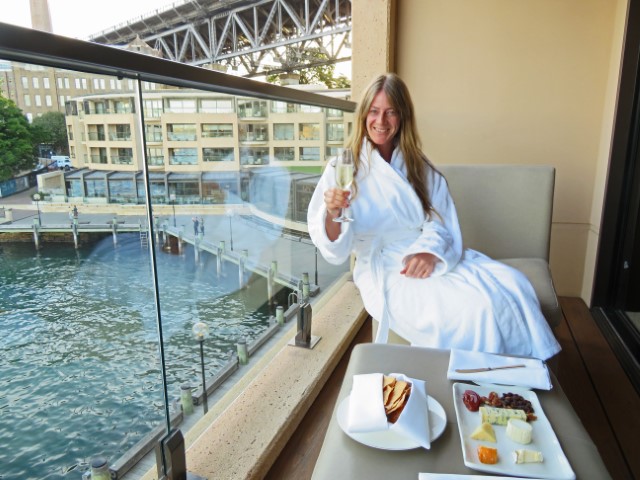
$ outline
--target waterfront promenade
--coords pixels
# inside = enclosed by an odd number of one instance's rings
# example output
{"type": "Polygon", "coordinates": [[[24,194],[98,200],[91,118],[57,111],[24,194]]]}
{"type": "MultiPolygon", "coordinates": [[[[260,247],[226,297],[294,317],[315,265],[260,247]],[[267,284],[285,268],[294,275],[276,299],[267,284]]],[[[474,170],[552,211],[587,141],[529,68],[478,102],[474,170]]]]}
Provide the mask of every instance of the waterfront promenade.
{"type": "MultiPolygon", "coordinates": [[[[288,233],[278,226],[268,226],[267,222],[245,215],[235,215],[231,217],[224,214],[224,209],[199,205],[189,206],[177,205],[175,217],[169,205],[162,205],[157,208],[163,214],[157,215],[160,235],[165,222],[169,232],[180,232],[184,241],[193,245],[195,238],[193,217],[204,219],[204,233],[198,236],[202,244],[219,245],[223,240],[227,252],[239,253],[246,249],[248,255],[247,264],[270,266],[273,261],[277,262],[277,269],[282,275],[299,278],[304,273],[309,273],[310,282],[323,290],[348,269],[348,265],[336,266],[329,264],[317,253],[315,248],[305,236],[288,233]]],[[[109,225],[114,218],[129,225],[147,225],[147,218],[141,205],[134,209],[119,205],[76,205],[78,212],[78,222],[80,231],[88,229],[93,225],[109,225]]],[[[38,219],[38,211],[30,196],[35,192],[35,188],[6,198],[0,198],[0,209],[11,209],[12,225],[32,229],[34,219],[38,219]]],[[[40,202],[40,217],[43,225],[70,225],[69,212],[75,205],[50,205],[40,202]]],[[[55,244],[43,243],[40,248],[45,249],[55,247],[55,244]]],[[[0,212],[0,228],[3,219],[0,212]]]]}

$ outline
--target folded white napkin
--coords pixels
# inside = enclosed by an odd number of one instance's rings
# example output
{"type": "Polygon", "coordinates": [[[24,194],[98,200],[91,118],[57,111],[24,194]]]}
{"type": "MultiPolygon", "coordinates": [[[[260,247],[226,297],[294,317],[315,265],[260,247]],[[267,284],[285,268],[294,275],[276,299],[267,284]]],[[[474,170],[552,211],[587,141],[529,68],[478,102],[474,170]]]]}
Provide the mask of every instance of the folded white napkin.
{"type": "Polygon", "coordinates": [[[552,384],[547,366],[540,360],[536,359],[499,355],[480,352],[475,352],[456,349],[452,349],[447,375],[447,379],[472,381],[481,384],[497,384],[518,386],[548,390],[552,389],[552,384]],[[454,370],[459,369],[464,369],[505,366],[523,364],[527,367],[472,373],[459,373],[454,370]]]}
{"type": "MultiPolygon", "coordinates": [[[[480,480],[484,479],[501,480],[522,480],[522,477],[509,477],[499,476],[501,477],[494,476],[474,475],[452,474],[428,473],[419,473],[418,480],[480,480]]],[[[537,480],[535,479],[527,479],[530,480],[537,480]]]]}
{"type": "Polygon", "coordinates": [[[362,374],[353,376],[353,384],[350,396],[347,420],[347,427],[350,433],[360,433],[384,430],[388,429],[388,424],[383,401],[383,373],[373,373],[371,374],[362,374]]]}
{"type": "Polygon", "coordinates": [[[424,381],[408,377],[402,374],[392,373],[391,376],[395,377],[399,380],[406,381],[412,384],[411,392],[406,405],[397,421],[389,427],[390,429],[404,436],[413,440],[419,445],[426,449],[430,449],[430,429],[427,399],[426,383],[424,381]]]}
{"type": "Polygon", "coordinates": [[[401,435],[411,439],[417,444],[427,449],[430,449],[430,430],[427,400],[426,386],[424,381],[408,377],[402,374],[394,373],[388,374],[399,380],[406,381],[412,384],[411,392],[408,400],[398,420],[393,424],[388,423],[384,409],[382,388],[384,375],[380,373],[356,375],[353,376],[353,385],[349,400],[346,427],[349,433],[361,433],[381,431],[390,429],[401,435]]]}

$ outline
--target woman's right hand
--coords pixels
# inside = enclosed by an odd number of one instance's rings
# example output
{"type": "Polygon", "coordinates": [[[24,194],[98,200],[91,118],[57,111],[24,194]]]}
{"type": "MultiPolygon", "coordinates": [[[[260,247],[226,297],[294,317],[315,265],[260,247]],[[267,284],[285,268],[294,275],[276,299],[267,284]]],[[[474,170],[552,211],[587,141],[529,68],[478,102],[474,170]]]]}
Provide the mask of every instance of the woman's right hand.
{"type": "Polygon", "coordinates": [[[337,188],[333,188],[324,192],[324,200],[328,213],[332,218],[336,218],[340,213],[340,209],[349,207],[349,201],[350,191],[345,191],[337,188]]]}

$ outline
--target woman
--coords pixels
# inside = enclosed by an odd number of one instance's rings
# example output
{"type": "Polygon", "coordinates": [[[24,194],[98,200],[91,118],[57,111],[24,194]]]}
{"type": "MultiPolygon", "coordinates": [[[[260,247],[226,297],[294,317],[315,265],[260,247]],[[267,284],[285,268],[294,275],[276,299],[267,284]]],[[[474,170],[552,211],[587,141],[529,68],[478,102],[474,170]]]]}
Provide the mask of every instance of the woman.
{"type": "Polygon", "coordinates": [[[311,238],[327,261],[334,264],[344,263],[353,252],[356,257],[354,280],[361,293],[365,307],[371,316],[380,322],[375,342],[387,342],[389,327],[414,345],[439,348],[453,348],[520,355],[546,359],[557,353],[560,347],[541,312],[534,290],[523,274],[476,251],[464,249],[455,207],[444,178],[422,153],[416,128],[412,102],[405,84],[395,74],[385,74],[376,79],[365,92],[357,110],[353,134],[348,146],[354,153],[355,171],[352,194],[336,188],[335,165],[329,164],[320,180],[309,205],[308,222],[311,238]],[[354,222],[338,223],[332,220],[348,205],[354,222]]]}

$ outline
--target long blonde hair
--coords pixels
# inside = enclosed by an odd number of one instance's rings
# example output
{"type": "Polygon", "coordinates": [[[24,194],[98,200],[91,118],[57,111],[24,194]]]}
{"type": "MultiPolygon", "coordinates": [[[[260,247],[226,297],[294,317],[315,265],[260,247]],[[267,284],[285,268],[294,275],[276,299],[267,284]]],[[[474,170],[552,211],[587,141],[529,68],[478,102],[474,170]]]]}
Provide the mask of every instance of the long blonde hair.
{"type": "MultiPolygon", "coordinates": [[[[395,141],[403,155],[407,169],[407,178],[419,198],[426,215],[429,216],[434,210],[431,203],[425,177],[428,167],[434,168],[421,149],[421,142],[416,127],[413,104],[408,90],[405,83],[395,74],[389,73],[378,76],[364,92],[358,106],[352,134],[347,145],[353,152],[356,175],[361,165],[360,157],[364,137],[369,140],[369,145],[374,145],[368,137],[366,122],[370,108],[375,96],[381,91],[385,93],[391,105],[399,115],[400,125],[395,141]]],[[[357,186],[354,179],[354,196],[357,192],[357,186]]]]}

